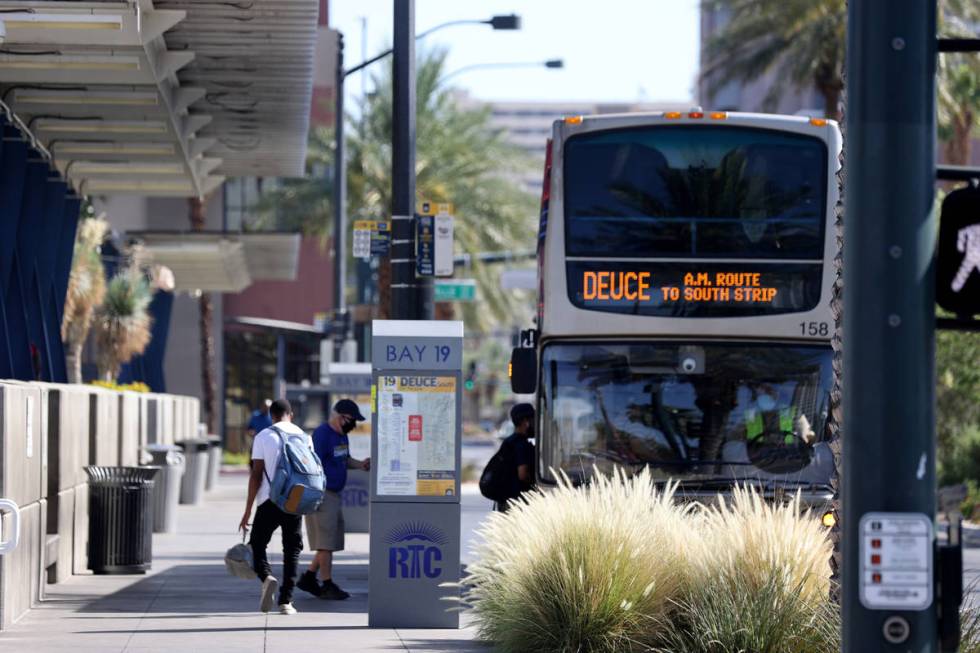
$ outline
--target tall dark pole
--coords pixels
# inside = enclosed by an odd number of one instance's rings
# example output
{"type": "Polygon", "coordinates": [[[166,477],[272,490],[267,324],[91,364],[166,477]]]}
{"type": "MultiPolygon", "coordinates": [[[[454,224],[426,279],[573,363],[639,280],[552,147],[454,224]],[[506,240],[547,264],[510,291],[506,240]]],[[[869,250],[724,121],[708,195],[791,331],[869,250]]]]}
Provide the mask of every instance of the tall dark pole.
{"type": "MultiPolygon", "coordinates": [[[[853,0],[848,5],[846,141],[846,187],[844,233],[844,292],[843,505],[844,529],[843,604],[843,650],[847,653],[879,651],[913,651],[923,653],[938,650],[935,603],[927,609],[869,608],[861,601],[862,562],[867,569],[876,540],[862,536],[860,519],[871,512],[920,514],[931,523],[935,510],[934,365],[934,239],[937,232],[932,210],[934,187],[934,116],[936,0],[853,0]],[[886,631],[899,636],[907,624],[907,641],[887,644],[886,631]],[[862,561],[862,538],[867,559],[862,561]]],[[[875,522],[865,522],[870,532],[875,522]]]]}
{"type": "Polygon", "coordinates": [[[334,283],[334,321],[333,342],[334,360],[339,361],[341,347],[348,334],[346,332],[346,300],[345,296],[346,282],[346,182],[344,119],[344,90],[343,33],[337,32],[337,50],[335,96],[335,122],[334,187],[333,191],[334,205],[334,259],[333,263],[334,283]],[[338,323],[345,325],[342,331],[337,330],[338,323]]]}
{"type": "Polygon", "coordinates": [[[414,242],[416,105],[414,0],[394,0],[392,178],[391,304],[390,315],[391,319],[432,319],[432,296],[431,285],[425,278],[416,278],[416,262],[414,242]]]}

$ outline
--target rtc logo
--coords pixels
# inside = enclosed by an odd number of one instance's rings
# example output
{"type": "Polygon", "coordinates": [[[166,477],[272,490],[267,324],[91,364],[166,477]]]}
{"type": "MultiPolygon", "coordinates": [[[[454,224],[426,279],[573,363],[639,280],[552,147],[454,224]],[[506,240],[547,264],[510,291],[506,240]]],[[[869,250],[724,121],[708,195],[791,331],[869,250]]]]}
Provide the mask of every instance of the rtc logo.
{"type": "Polygon", "coordinates": [[[389,578],[414,579],[428,578],[435,579],[441,576],[442,570],[441,562],[443,557],[442,548],[448,541],[443,532],[431,524],[419,521],[398,524],[389,534],[387,540],[389,547],[389,578]]]}

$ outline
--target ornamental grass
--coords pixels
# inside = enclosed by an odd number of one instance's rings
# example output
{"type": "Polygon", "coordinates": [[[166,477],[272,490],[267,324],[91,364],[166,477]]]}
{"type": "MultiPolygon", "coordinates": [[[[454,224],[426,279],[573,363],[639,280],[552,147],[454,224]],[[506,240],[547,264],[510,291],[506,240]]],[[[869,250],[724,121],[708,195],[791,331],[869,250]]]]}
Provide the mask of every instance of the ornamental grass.
{"type": "Polygon", "coordinates": [[[838,651],[839,620],[828,599],[830,545],[819,520],[801,511],[799,501],[770,505],[753,489],[739,489],[729,501],[708,507],[675,502],[674,485],[660,490],[646,471],[630,477],[619,470],[610,476],[597,475],[588,487],[575,488],[564,478],[556,490],[528,495],[506,514],[493,513],[480,530],[475,563],[469,567],[462,599],[474,617],[481,637],[503,652],[538,651],[545,653],[608,653],[648,651],[679,653],[829,653],[838,651]]]}
{"type": "Polygon", "coordinates": [[[516,502],[506,514],[494,513],[479,531],[482,541],[476,546],[477,562],[469,566],[464,600],[476,616],[480,636],[504,652],[624,652],[648,649],[657,643],[656,633],[646,626],[651,618],[662,619],[673,609],[672,599],[689,592],[699,539],[691,515],[693,508],[675,503],[673,486],[659,491],[646,471],[630,478],[620,472],[608,477],[598,476],[588,488],[575,488],[564,478],[556,490],[516,502]]]}

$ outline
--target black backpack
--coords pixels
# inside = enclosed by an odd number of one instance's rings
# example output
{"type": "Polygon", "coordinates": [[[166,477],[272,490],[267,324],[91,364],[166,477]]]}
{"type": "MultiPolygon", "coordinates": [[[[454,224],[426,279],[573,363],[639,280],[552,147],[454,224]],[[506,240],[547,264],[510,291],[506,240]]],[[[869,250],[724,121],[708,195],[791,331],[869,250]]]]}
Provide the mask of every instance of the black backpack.
{"type": "Polygon", "coordinates": [[[512,498],[513,480],[515,472],[511,450],[506,440],[489,460],[480,477],[479,486],[481,493],[485,498],[500,503],[512,498]]]}

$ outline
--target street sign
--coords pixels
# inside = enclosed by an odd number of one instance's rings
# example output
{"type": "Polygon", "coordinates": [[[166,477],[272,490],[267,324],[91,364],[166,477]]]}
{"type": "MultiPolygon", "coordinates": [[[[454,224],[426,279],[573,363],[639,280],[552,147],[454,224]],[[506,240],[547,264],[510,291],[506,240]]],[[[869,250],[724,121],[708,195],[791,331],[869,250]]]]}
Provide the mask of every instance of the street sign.
{"type": "Polygon", "coordinates": [[[421,276],[433,276],[435,267],[434,257],[435,253],[434,242],[434,216],[428,215],[418,215],[416,218],[416,256],[417,274],[421,276]]]}
{"type": "Polygon", "coordinates": [[[425,276],[453,276],[455,263],[453,254],[454,228],[453,204],[444,203],[423,202],[419,204],[417,218],[417,274],[425,276]]]}
{"type": "Polygon", "coordinates": [[[934,577],[933,572],[933,532],[932,521],[928,515],[915,513],[872,512],[864,514],[860,521],[860,599],[863,606],[871,610],[926,610],[932,605],[934,577]]]}
{"type": "Polygon", "coordinates": [[[353,256],[357,258],[369,259],[373,256],[387,256],[390,246],[391,234],[391,222],[387,220],[356,220],[354,223],[353,256]]]}
{"type": "Polygon", "coordinates": [[[438,302],[455,301],[475,301],[476,282],[472,279],[459,279],[441,280],[435,280],[433,287],[434,295],[433,299],[438,302]]]}
{"type": "Polygon", "coordinates": [[[980,189],[971,186],[952,191],[943,201],[941,213],[937,268],[937,301],[941,307],[958,315],[972,315],[980,312],[980,189]]]}

